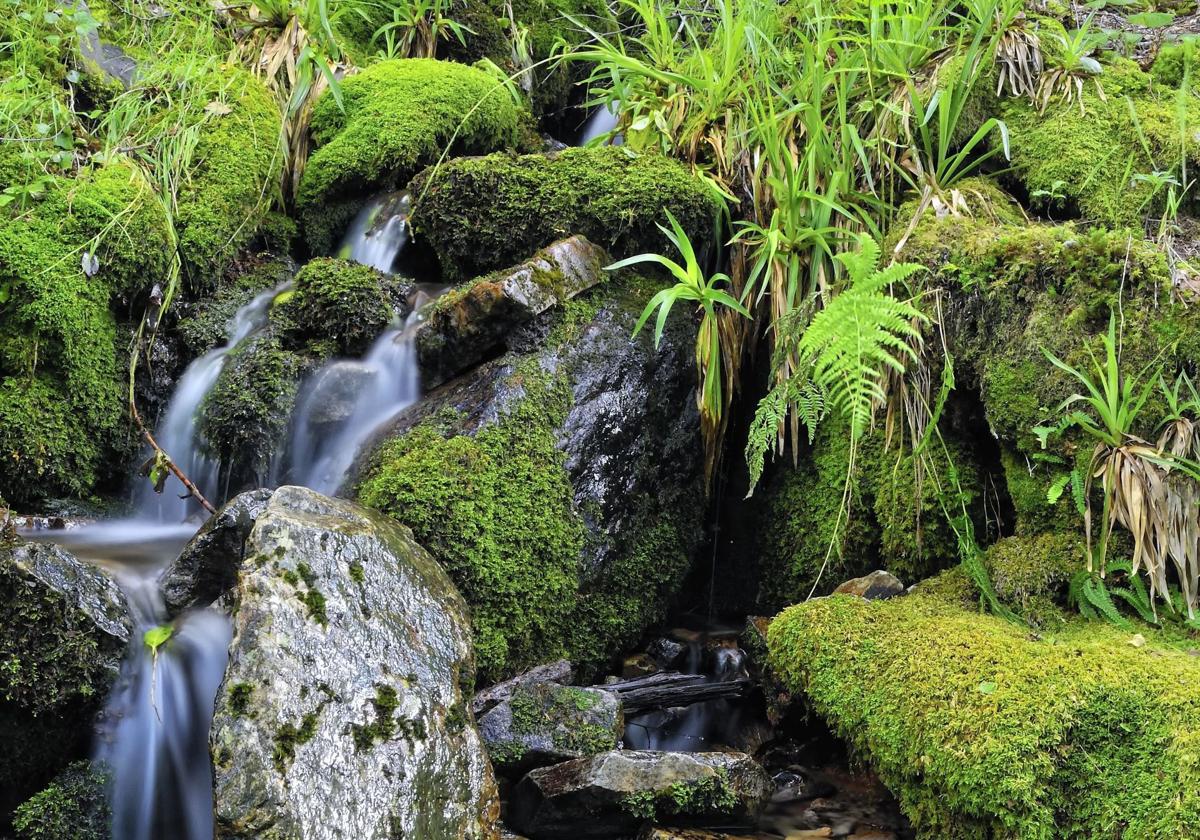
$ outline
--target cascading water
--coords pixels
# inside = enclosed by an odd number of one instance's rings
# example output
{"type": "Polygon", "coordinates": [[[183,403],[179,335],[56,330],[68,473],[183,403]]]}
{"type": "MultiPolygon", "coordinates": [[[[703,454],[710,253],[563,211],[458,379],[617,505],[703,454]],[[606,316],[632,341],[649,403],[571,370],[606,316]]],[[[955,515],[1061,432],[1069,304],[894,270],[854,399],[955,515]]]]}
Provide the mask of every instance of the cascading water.
{"type": "Polygon", "coordinates": [[[369,202],[355,218],[345,236],[338,253],[340,257],[358,262],[386,273],[393,272],[398,257],[408,240],[408,222],[411,200],[408,192],[398,192],[379,197],[369,202]]]}
{"type": "MultiPolygon", "coordinates": [[[[598,138],[607,135],[617,127],[618,121],[618,113],[614,104],[597,106],[587,119],[581,131],[579,145],[584,147],[598,138]]],[[[615,135],[607,141],[613,145],[621,145],[623,141],[620,135],[615,135]]]]}

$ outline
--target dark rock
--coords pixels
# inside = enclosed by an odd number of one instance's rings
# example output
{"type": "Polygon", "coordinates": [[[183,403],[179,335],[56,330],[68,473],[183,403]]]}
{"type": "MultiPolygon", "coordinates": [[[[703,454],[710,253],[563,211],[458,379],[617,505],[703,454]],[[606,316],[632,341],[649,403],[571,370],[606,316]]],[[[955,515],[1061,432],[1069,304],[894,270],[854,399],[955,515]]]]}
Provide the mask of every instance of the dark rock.
{"type": "Polygon", "coordinates": [[[572,677],[573,669],[571,663],[566,660],[558,660],[534,668],[508,680],[496,684],[476,693],[472,703],[473,712],[478,716],[511,697],[514,691],[520,688],[551,682],[562,684],[569,683],[572,677]]]}
{"type": "Polygon", "coordinates": [[[661,669],[653,659],[647,654],[638,654],[624,658],[622,665],[622,678],[631,679],[655,673],[661,669]]]}
{"type": "Polygon", "coordinates": [[[848,594],[857,596],[867,600],[883,600],[905,594],[905,586],[900,580],[890,573],[882,570],[877,570],[865,576],[845,581],[834,590],[834,594],[848,594]]]}
{"type": "Polygon", "coordinates": [[[676,669],[682,666],[686,661],[689,646],[673,639],[661,637],[652,641],[645,652],[663,669],[676,669]]]}
{"type": "Polygon", "coordinates": [[[462,688],[474,670],[467,607],[444,572],[403,527],[373,512],[295,486],[275,490],[257,518],[244,547],[248,561],[231,596],[234,632],[224,686],[218,694],[211,736],[218,838],[276,838],[280,840],[399,836],[432,840],[496,837],[499,809],[494,779],[462,688]]]}
{"type": "Polygon", "coordinates": [[[599,689],[571,687],[550,683],[519,687],[509,698],[478,719],[480,732],[498,772],[513,775],[538,767],[617,749],[623,732],[624,724],[621,700],[615,695],[599,689]]]}
{"type": "Polygon", "coordinates": [[[573,236],[551,244],[520,265],[481,277],[443,296],[430,310],[427,321],[418,332],[416,342],[423,386],[429,390],[493,355],[496,348],[504,345],[506,336],[519,326],[601,282],[606,277],[603,267],[609,260],[605,252],[581,236],[573,236]]]}
{"type": "Polygon", "coordinates": [[[312,406],[306,418],[317,435],[336,429],[353,413],[356,399],[375,374],[371,368],[362,362],[350,360],[341,360],[326,365],[315,375],[307,386],[303,405],[312,406]]]}
{"type": "Polygon", "coordinates": [[[95,718],[118,673],[132,630],[126,599],[116,584],[105,574],[51,544],[19,543],[0,548],[0,743],[5,745],[0,767],[0,825],[16,805],[46,785],[56,773],[73,760],[87,756],[95,718]]]}
{"type": "Polygon", "coordinates": [[[159,584],[169,614],[173,616],[189,608],[208,606],[236,585],[238,573],[246,556],[246,543],[256,520],[266,507],[273,491],[261,489],[243,493],[232,500],[211,517],[172,563],[163,572],[159,584]]]}
{"type": "Polygon", "coordinates": [[[770,778],[750,756],[734,753],[673,753],[642,751],[608,752],[531,772],[514,789],[510,802],[509,823],[535,840],[547,840],[610,837],[636,833],[644,824],[658,820],[683,825],[718,822],[723,825],[752,825],[770,792],[770,778]]]}

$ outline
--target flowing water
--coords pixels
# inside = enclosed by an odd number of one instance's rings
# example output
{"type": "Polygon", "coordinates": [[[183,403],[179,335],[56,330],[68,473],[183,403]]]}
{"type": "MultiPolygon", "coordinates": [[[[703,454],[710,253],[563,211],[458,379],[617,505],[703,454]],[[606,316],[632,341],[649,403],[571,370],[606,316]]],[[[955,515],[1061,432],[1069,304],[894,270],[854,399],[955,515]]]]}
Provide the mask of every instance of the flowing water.
{"type": "Polygon", "coordinates": [[[383,272],[392,272],[396,267],[396,262],[409,238],[409,215],[412,200],[407,192],[399,192],[378,197],[368,202],[355,218],[347,232],[337,255],[372,267],[383,272]]]}
{"type": "MultiPolygon", "coordinates": [[[[613,105],[602,105],[596,107],[587,119],[581,131],[579,146],[585,146],[599,138],[612,132],[618,124],[618,114],[613,105]]],[[[607,140],[610,145],[621,145],[623,141],[621,135],[616,135],[607,140]]]]}

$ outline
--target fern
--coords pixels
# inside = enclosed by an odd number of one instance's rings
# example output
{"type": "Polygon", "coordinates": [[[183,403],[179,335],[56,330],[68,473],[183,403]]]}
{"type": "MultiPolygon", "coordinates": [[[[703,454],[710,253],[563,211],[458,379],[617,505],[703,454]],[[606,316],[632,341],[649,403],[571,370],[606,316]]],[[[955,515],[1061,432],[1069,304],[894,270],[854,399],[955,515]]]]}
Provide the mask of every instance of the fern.
{"type": "Polygon", "coordinates": [[[758,404],[748,435],[745,456],[750,475],[749,489],[746,498],[751,497],[763,471],[766,453],[780,440],[780,430],[793,409],[808,431],[808,440],[811,445],[818,424],[827,413],[825,395],[811,380],[790,378],[770,390],[758,404]]]}
{"type": "Polygon", "coordinates": [[[877,406],[885,401],[884,376],[889,369],[903,374],[907,361],[916,360],[915,344],[919,346],[920,332],[916,324],[926,323],[929,319],[911,303],[897,299],[885,291],[888,286],[901,283],[922,267],[916,264],[895,263],[882,269],[878,268],[879,246],[869,235],[859,236],[860,251],[836,254],[835,258],[846,268],[849,280],[846,287],[815,315],[798,344],[799,356],[814,384],[824,392],[828,408],[842,414],[849,422],[852,439],[857,440],[866,432],[877,406]]]}
{"type": "Polygon", "coordinates": [[[1129,587],[1121,587],[1109,584],[1106,588],[1111,596],[1120,599],[1133,608],[1140,618],[1148,624],[1159,625],[1160,623],[1148,591],[1141,577],[1133,572],[1132,568],[1128,561],[1121,560],[1114,562],[1110,562],[1108,568],[1109,574],[1118,573],[1125,573],[1129,587]]]}
{"type": "Polygon", "coordinates": [[[1118,610],[1104,581],[1095,574],[1082,568],[1072,576],[1069,586],[1068,595],[1069,602],[1076,607],[1083,616],[1090,619],[1102,618],[1123,629],[1131,629],[1131,624],[1118,610]]]}

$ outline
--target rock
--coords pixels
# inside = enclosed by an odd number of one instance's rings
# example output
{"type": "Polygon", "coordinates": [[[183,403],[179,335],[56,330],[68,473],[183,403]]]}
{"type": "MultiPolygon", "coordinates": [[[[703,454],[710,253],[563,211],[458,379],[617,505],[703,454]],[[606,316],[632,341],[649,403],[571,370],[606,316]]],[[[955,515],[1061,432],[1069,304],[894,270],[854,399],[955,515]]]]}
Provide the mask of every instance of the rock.
{"type": "Polygon", "coordinates": [[[356,398],[376,373],[362,361],[340,360],[324,366],[308,386],[303,404],[311,407],[307,415],[308,421],[318,435],[324,430],[335,429],[353,413],[356,398]]]}
{"type": "Polygon", "coordinates": [[[492,355],[514,329],[553,307],[592,287],[606,278],[603,268],[609,261],[605,252],[582,236],[573,236],[553,243],[519,265],[487,275],[443,296],[431,309],[426,322],[417,334],[416,342],[424,389],[431,389],[492,355]]]}
{"type": "Polygon", "coordinates": [[[494,780],[462,688],[475,671],[466,606],[442,569],[412,540],[410,532],[381,516],[301,487],[283,487],[271,494],[245,542],[247,562],[230,597],[234,628],[225,683],[218,695],[210,739],[214,768],[214,804],[218,838],[276,838],[282,840],[399,836],[435,840],[492,840],[497,836],[498,800],[494,780]]]}
{"type": "Polygon", "coordinates": [[[509,823],[535,840],[611,837],[636,833],[643,824],[660,818],[678,824],[718,821],[722,824],[752,824],[770,792],[770,781],[765,771],[748,755],[733,753],[673,753],[642,751],[614,751],[530,772],[514,789],[509,804],[509,823]]]}
{"type": "Polygon", "coordinates": [[[208,606],[236,585],[238,573],[246,556],[246,542],[258,517],[263,511],[272,495],[270,490],[260,489],[243,493],[229,502],[206,522],[178,556],[163,572],[158,582],[169,615],[174,616],[189,608],[208,606]]]}
{"type": "Polygon", "coordinates": [[[877,570],[865,576],[845,581],[834,590],[834,594],[849,594],[868,600],[883,600],[905,594],[905,586],[900,580],[890,573],[882,570],[877,570]]]}
{"type": "Polygon", "coordinates": [[[617,695],[595,688],[569,687],[551,683],[518,687],[509,698],[478,719],[480,732],[497,772],[513,775],[538,767],[587,756],[618,748],[624,728],[622,704],[617,695]]]}
{"type": "Polygon", "coordinates": [[[688,646],[670,638],[661,637],[652,641],[645,652],[663,669],[677,669],[685,662],[688,652],[688,646]]]}
{"type": "Polygon", "coordinates": [[[630,679],[655,673],[661,670],[655,661],[647,654],[638,654],[625,658],[622,667],[622,678],[630,679]]]}
{"type": "Polygon", "coordinates": [[[513,692],[520,687],[529,686],[550,682],[564,684],[571,680],[573,669],[569,660],[558,660],[534,668],[508,680],[496,684],[475,694],[472,704],[472,709],[477,717],[512,696],[513,692]]]}
{"type": "Polygon", "coordinates": [[[723,832],[711,831],[700,829],[685,829],[658,827],[651,827],[639,835],[639,840],[757,840],[757,837],[743,834],[731,834],[723,832]]]}
{"type": "Polygon", "coordinates": [[[73,760],[87,757],[95,718],[118,673],[132,630],[126,599],[112,579],[53,544],[21,543],[0,547],[0,743],[4,743],[4,755],[0,762],[0,823],[16,805],[46,785],[55,774],[73,760]]]}

